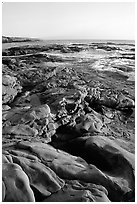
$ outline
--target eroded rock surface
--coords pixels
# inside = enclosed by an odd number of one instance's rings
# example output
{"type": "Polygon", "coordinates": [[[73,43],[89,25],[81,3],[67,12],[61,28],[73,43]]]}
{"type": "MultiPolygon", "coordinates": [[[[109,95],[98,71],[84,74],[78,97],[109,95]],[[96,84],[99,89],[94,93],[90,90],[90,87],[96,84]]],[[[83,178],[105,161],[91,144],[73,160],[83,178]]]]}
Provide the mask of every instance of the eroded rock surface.
{"type": "Polygon", "coordinates": [[[17,82],[17,78],[16,77],[12,77],[8,75],[3,75],[2,78],[2,96],[3,104],[11,103],[14,99],[17,94],[21,92],[22,87],[21,87],[19,82],[17,82]]]}
{"type": "Polygon", "coordinates": [[[110,201],[107,196],[108,194],[107,190],[102,186],[100,185],[91,184],[87,183],[88,184],[77,181],[73,180],[75,181],[67,181],[65,185],[56,195],[52,196],[51,196],[44,201],[49,202],[110,202],[110,201]]]}
{"type": "Polygon", "coordinates": [[[3,163],[2,173],[3,187],[3,201],[6,202],[34,202],[35,200],[34,194],[31,188],[30,189],[30,185],[28,177],[24,172],[19,165],[11,163],[3,163]]]}
{"type": "MultiPolygon", "coordinates": [[[[2,164],[3,168],[2,177],[2,198],[4,202],[103,202],[110,202],[114,201],[123,202],[130,202],[135,200],[135,169],[134,165],[135,159],[134,155],[135,151],[134,137],[135,135],[135,107],[134,84],[134,45],[110,43],[70,44],[60,44],[40,45],[35,43],[30,45],[26,43],[26,45],[20,44],[16,46],[5,43],[5,49],[3,49],[2,68],[3,79],[2,100],[3,100],[2,111],[3,130],[2,133],[3,151],[2,164]]],[[[8,42],[11,39],[3,38],[4,42],[8,42]]]]}
{"type": "Polygon", "coordinates": [[[3,134],[6,135],[12,135],[10,136],[14,139],[24,138],[22,137],[34,140],[37,136],[40,137],[45,138],[44,141],[46,142],[50,142],[51,140],[52,135],[56,134],[55,133],[56,127],[53,120],[51,115],[49,106],[47,104],[38,106],[34,106],[35,103],[36,105],[36,101],[34,98],[33,103],[34,104],[30,103],[28,108],[18,108],[12,109],[9,111],[5,111],[3,114],[3,120],[4,118],[3,127],[3,134]]]}

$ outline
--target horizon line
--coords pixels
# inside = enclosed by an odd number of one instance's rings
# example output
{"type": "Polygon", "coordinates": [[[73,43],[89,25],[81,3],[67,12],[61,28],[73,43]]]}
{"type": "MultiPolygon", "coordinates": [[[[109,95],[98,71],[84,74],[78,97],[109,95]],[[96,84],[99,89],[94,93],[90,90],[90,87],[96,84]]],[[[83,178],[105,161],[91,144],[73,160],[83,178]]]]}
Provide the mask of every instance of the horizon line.
{"type": "Polygon", "coordinates": [[[135,39],[111,39],[105,38],[101,39],[97,38],[98,39],[92,38],[73,38],[75,39],[69,38],[63,38],[65,39],[57,38],[59,39],[51,38],[53,39],[49,38],[45,38],[37,37],[33,37],[19,36],[10,36],[2,35],[2,37],[9,37],[13,38],[11,37],[16,38],[27,38],[41,40],[116,40],[121,41],[122,40],[131,41],[135,41],[135,39]]]}

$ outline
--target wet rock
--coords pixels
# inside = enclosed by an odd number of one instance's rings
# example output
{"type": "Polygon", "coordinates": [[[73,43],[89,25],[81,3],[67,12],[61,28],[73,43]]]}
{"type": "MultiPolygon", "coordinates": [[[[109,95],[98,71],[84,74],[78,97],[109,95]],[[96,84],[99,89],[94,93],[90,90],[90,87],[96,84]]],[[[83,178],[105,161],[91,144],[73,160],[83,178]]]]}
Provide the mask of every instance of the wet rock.
{"type": "Polygon", "coordinates": [[[15,164],[8,163],[4,163],[2,166],[2,179],[4,184],[3,185],[3,194],[4,202],[34,202],[35,200],[33,192],[30,187],[29,182],[29,180],[27,176],[23,171],[19,165],[15,164]]]}

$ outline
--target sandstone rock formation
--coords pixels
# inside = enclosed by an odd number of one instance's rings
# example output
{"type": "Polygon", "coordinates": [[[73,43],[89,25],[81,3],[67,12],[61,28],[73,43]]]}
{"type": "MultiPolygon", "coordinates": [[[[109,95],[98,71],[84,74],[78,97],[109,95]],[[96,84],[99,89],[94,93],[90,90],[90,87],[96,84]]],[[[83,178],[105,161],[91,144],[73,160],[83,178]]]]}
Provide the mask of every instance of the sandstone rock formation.
{"type": "Polygon", "coordinates": [[[30,187],[30,185],[28,177],[24,172],[19,165],[12,163],[4,163],[3,166],[2,173],[2,177],[3,185],[2,183],[3,189],[3,201],[6,202],[34,202],[35,200],[35,198],[32,190],[30,187]]]}
{"type": "Polygon", "coordinates": [[[2,200],[5,202],[114,202],[131,202],[135,200],[135,143],[134,145],[135,128],[134,124],[135,118],[135,111],[134,82],[127,77],[134,72],[134,45],[118,44],[114,43],[66,44],[57,44],[41,45],[29,44],[17,46],[9,45],[6,42],[7,46],[3,51],[2,86],[3,86],[2,105],[2,148],[3,152],[2,163],[2,200]]]}

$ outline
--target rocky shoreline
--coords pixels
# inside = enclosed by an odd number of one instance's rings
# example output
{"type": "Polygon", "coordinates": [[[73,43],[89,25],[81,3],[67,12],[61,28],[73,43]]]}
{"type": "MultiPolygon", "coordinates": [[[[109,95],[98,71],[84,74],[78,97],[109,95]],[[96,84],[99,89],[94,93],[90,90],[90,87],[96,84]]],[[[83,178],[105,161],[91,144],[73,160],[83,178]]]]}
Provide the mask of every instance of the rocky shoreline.
{"type": "Polygon", "coordinates": [[[135,169],[134,165],[135,161],[135,85],[132,74],[134,73],[134,62],[135,58],[134,45],[107,43],[74,44],[60,44],[40,45],[37,43],[19,46],[13,46],[11,42],[11,47],[3,49],[2,54],[2,121],[3,119],[2,146],[3,153],[2,162],[2,178],[3,202],[111,202],[115,201],[120,202],[132,202],[135,198],[135,169]]]}

